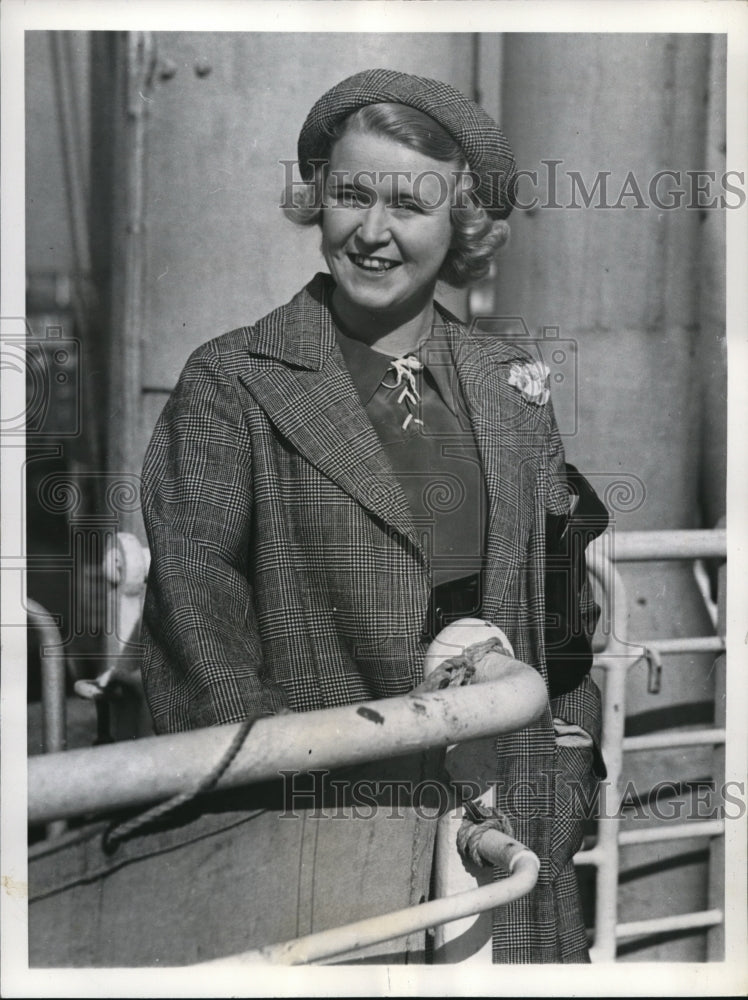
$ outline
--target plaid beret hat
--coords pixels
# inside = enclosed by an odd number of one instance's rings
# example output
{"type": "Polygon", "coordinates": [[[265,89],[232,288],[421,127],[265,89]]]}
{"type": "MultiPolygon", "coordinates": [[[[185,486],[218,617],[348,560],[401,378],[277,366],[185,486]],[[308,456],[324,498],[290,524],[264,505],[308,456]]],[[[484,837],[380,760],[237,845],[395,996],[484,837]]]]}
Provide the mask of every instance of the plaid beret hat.
{"type": "Polygon", "coordinates": [[[451,85],[435,80],[386,69],[374,69],[360,72],[341,81],[320,97],[310,111],[302,127],[298,142],[298,157],[301,176],[306,181],[313,179],[314,161],[327,158],[334,127],[353,112],[364,106],[379,103],[401,103],[412,107],[430,116],[450,135],[461,148],[476,180],[474,193],[482,205],[496,218],[506,218],[513,208],[511,198],[515,173],[515,161],[507,139],[495,121],[480,107],[451,85]]]}

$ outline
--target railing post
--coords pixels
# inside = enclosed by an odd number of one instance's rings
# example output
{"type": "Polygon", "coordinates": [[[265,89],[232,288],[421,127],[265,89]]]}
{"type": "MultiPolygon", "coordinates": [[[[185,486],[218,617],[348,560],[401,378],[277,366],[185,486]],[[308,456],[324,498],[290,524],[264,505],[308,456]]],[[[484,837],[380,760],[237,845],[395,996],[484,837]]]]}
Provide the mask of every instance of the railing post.
{"type": "Polygon", "coordinates": [[[619,855],[618,841],[620,822],[618,815],[623,761],[623,743],[626,709],[626,689],[630,656],[626,643],[629,613],[627,594],[621,577],[608,557],[602,543],[591,547],[589,554],[589,570],[612,594],[611,606],[615,612],[609,623],[610,631],[605,651],[595,662],[605,670],[602,753],[606,763],[607,773],[598,826],[595,939],[589,955],[593,961],[614,961],[616,956],[616,937],[619,855]]]}
{"type": "MultiPolygon", "coordinates": [[[[42,753],[56,753],[66,750],[66,662],[63,652],[63,641],[53,616],[38,602],[27,599],[27,613],[32,624],[40,633],[39,651],[41,668],[42,753]]],[[[66,831],[67,825],[64,820],[55,819],[47,824],[46,831],[49,838],[57,837],[66,831]]]]}
{"type": "MultiPolygon", "coordinates": [[[[709,864],[708,907],[724,910],[725,902],[725,867],[726,859],[724,836],[716,838],[711,842],[709,864]]],[[[724,728],[726,724],[726,655],[722,654],[715,662],[715,725],[724,728]]],[[[725,955],[724,922],[710,928],[707,934],[707,961],[724,961],[725,955]]],[[[715,806],[724,809],[724,795],[718,779],[726,774],[726,758],[725,743],[715,746],[713,757],[715,781],[715,806]]],[[[726,563],[720,567],[718,577],[718,609],[717,632],[724,637],[726,630],[725,602],[726,598],[726,563]]]]}

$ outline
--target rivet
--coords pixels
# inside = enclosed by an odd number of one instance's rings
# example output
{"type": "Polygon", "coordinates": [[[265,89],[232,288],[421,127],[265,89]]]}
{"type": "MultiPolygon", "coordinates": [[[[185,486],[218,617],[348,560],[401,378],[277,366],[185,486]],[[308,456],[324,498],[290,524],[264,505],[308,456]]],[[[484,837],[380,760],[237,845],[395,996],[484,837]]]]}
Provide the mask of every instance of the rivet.
{"type": "Polygon", "coordinates": [[[157,71],[159,79],[165,81],[174,77],[177,71],[177,65],[172,59],[165,58],[160,60],[157,71]]]}

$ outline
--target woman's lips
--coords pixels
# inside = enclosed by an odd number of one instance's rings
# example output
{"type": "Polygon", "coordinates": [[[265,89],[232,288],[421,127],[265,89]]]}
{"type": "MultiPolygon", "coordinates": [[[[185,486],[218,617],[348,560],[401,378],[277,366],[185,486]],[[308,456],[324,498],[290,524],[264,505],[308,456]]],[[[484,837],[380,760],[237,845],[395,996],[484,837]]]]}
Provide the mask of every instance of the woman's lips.
{"type": "Polygon", "coordinates": [[[349,258],[356,267],[367,272],[384,273],[392,270],[400,265],[400,262],[385,258],[370,256],[359,254],[348,254],[349,258]]]}

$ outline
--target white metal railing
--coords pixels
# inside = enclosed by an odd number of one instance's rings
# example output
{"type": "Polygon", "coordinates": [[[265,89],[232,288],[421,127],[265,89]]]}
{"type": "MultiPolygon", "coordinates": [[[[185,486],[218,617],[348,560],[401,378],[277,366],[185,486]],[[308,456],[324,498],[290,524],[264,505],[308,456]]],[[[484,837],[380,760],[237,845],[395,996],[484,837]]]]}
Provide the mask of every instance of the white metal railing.
{"type": "MultiPolygon", "coordinates": [[[[225,789],[277,777],[283,771],[305,771],[367,762],[515,731],[532,723],[548,704],[545,686],[537,671],[513,659],[498,656],[494,679],[472,685],[302,713],[260,718],[250,730],[232,762],[215,787],[225,789]]],[[[31,758],[29,762],[29,819],[33,823],[153,803],[198,786],[206,771],[206,761],[219,761],[242,727],[229,725],[31,758]]],[[[537,858],[529,849],[498,831],[486,829],[479,844],[487,865],[503,866],[510,874],[506,879],[401,910],[246,954],[245,960],[295,964],[330,957],[501,906],[532,890],[540,867],[537,858]]]]}
{"type": "MultiPolygon", "coordinates": [[[[506,698],[506,688],[494,683],[419,696],[418,701],[427,707],[427,719],[419,707],[417,728],[412,725],[412,697],[258,721],[218,788],[274,776],[279,767],[309,769],[311,745],[315,767],[338,766],[476,738],[489,732],[482,720],[494,716],[492,734],[526,726],[521,717],[505,718],[508,728],[499,730],[494,720],[510,706],[526,703],[528,691],[506,698]],[[459,710],[464,723],[452,729],[443,727],[445,698],[459,710]],[[361,708],[389,717],[394,726],[362,725],[361,708]],[[395,729],[404,732],[417,729],[425,741],[389,741],[395,729]],[[282,762],[266,754],[270,742],[283,747],[282,762]],[[320,725],[320,716],[336,713],[335,726],[320,725]],[[325,747],[317,741],[324,733],[335,734],[325,747]]],[[[725,730],[721,727],[624,737],[628,669],[648,657],[656,675],[658,658],[680,652],[723,652],[724,636],[689,637],[680,639],[632,640],[627,635],[628,597],[616,563],[727,557],[725,531],[607,532],[590,547],[588,565],[603,593],[603,605],[614,610],[610,617],[614,625],[594,663],[605,672],[603,734],[603,752],[608,770],[607,788],[617,801],[622,786],[623,754],[663,748],[725,745],[725,730]]],[[[124,805],[147,804],[180,791],[203,776],[190,762],[218,758],[238,727],[219,727],[197,732],[137,741],[137,747],[120,744],[32,759],[29,764],[29,806],[31,821],[60,823],[61,817],[124,805]],[[184,753],[183,741],[194,741],[197,752],[184,753]],[[69,775],[75,775],[73,792],[69,775]]],[[[614,961],[618,940],[669,930],[718,926],[723,919],[717,906],[701,912],[619,923],[617,903],[620,848],[631,844],[696,837],[717,838],[725,833],[722,819],[668,825],[639,831],[621,831],[619,817],[607,816],[598,825],[597,844],[577,854],[575,863],[597,867],[593,961],[614,961]]],[[[107,575],[116,597],[119,646],[124,647],[140,614],[149,554],[133,536],[120,535],[107,563],[107,575]]],[[[332,955],[328,931],[310,941],[278,945],[284,961],[297,961],[303,952],[332,955]]],[[[366,941],[385,917],[363,922],[360,931],[366,941]]],[[[47,714],[55,715],[59,691],[49,684],[47,714]]],[[[418,926],[433,926],[431,911],[425,911],[426,923],[418,926]]],[[[59,718],[49,723],[51,733],[59,730],[59,718]]]]}
{"type": "Polygon", "coordinates": [[[488,830],[479,842],[479,851],[485,864],[510,873],[508,878],[387,914],[250,951],[224,959],[216,959],[204,964],[213,968],[235,968],[238,963],[304,964],[359,951],[363,948],[422,930],[441,926],[464,917],[470,917],[509,903],[529,893],[535,886],[539,870],[538,857],[523,845],[497,830],[488,830]]]}
{"type": "MultiPolygon", "coordinates": [[[[602,604],[614,610],[611,616],[612,627],[604,649],[595,656],[595,665],[605,671],[603,706],[603,751],[608,773],[605,792],[615,804],[620,800],[624,753],[652,749],[725,744],[725,730],[720,727],[680,732],[661,732],[635,737],[624,737],[628,669],[648,658],[656,678],[659,656],[682,652],[710,652],[717,655],[725,650],[724,636],[712,636],[648,640],[630,639],[627,630],[629,609],[627,593],[616,563],[629,562],[726,558],[726,533],[721,530],[606,533],[594,542],[588,553],[588,567],[603,593],[602,604]]],[[[618,893],[619,853],[622,846],[695,837],[716,838],[724,834],[724,820],[696,821],[681,824],[665,823],[659,827],[635,831],[621,831],[618,809],[599,820],[596,846],[578,853],[574,862],[579,865],[593,865],[597,868],[594,940],[591,955],[593,961],[614,961],[619,939],[689,928],[708,928],[722,923],[722,911],[716,908],[700,912],[667,916],[625,923],[618,922],[618,893]]]]}
{"type": "MultiPolygon", "coordinates": [[[[27,599],[27,615],[30,623],[39,633],[39,652],[41,679],[41,699],[42,749],[44,753],[58,753],[66,749],[66,689],[67,665],[63,651],[63,642],[54,616],[35,600],[27,599]]],[[[64,820],[55,817],[47,824],[46,833],[49,838],[60,836],[65,832],[67,825],[64,820]]]]}
{"type": "MultiPolygon", "coordinates": [[[[216,788],[220,790],[278,777],[283,770],[307,771],[311,768],[333,768],[364,763],[523,729],[540,715],[548,701],[545,686],[536,670],[508,657],[500,679],[479,684],[300,713],[292,713],[259,719],[216,788]]],[[[29,820],[33,823],[157,802],[197,785],[208,769],[206,762],[218,761],[240,728],[240,724],[215,727],[34,757],[29,760],[29,820]]]]}
{"type": "Polygon", "coordinates": [[[46,753],[63,751],[66,746],[66,681],[67,667],[63,651],[63,642],[54,616],[39,603],[28,598],[25,606],[30,624],[39,632],[39,653],[41,678],[42,734],[42,750],[46,753]]]}
{"type": "MultiPolygon", "coordinates": [[[[277,777],[280,769],[302,771],[361,763],[496,735],[525,727],[543,711],[548,697],[539,675],[525,664],[502,658],[501,664],[475,685],[307,713],[276,716],[256,721],[234,760],[215,787],[219,790],[277,777]]],[[[128,806],[146,806],[197,786],[207,770],[204,761],[219,760],[237,735],[239,724],[72,751],[29,760],[29,821],[36,824],[53,818],[47,832],[53,837],[64,831],[64,817],[103,812],[128,806]]],[[[537,878],[539,861],[530,850],[498,831],[485,830],[479,844],[487,866],[503,868],[509,877],[475,888],[478,883],[466,871],[438,900],[359,922],[245,955],[246,959],[294,964],[322,959],[491,910],[531,891],[537,878]]],[[[105,559],[105,579],[111,588],[110,613],[114,628],[110,643],[110,663],[95,680],[77,682],[75,691],[98,702],[98,712],[106,712],[108,699],[117,699],[117,684],[131,668],[130,642],[139,622],[150,555],[134,536],[120,533],[105,559]]],[[[49,688],[46,705],[64,730],[64,708],[49,688]]]]}

